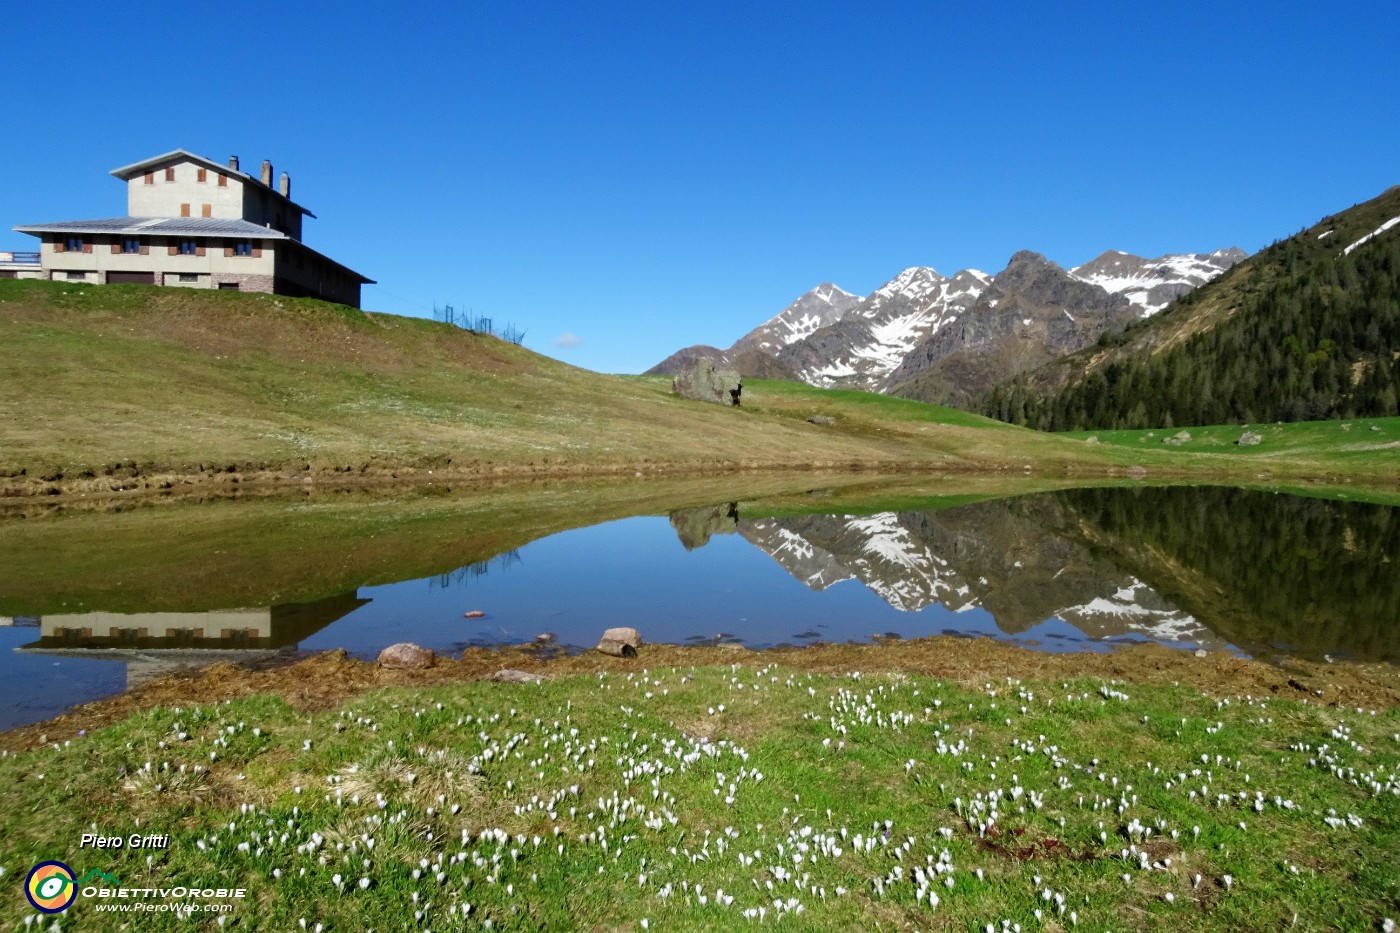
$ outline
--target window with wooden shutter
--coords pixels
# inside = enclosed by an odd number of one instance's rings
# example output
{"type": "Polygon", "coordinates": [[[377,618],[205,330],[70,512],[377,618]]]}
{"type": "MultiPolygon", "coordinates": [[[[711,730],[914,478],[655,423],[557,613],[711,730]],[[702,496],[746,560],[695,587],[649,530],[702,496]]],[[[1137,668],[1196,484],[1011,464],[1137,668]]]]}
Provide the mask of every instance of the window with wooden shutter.
{"type": "Polygon", "coordinates": [[[84,241],[82,248],[82,253],[89,254],[93,252],[93,242],[84,241]]]}
{"type": "Polygon", "coordinates": [[[203,168],[199,168],[197,171],[197,182],[204,183],[207,181],[207,170],[203,168]]]}
{"type": "Polygon", "coordinates": [[[253,258],[261,258],[263,251],[259,241],[254,241],[252,248],[252,254],[253,258]]]}
{"type": "Polygon", "coordinates": [[[173,166],[165,169],[165,182],[171,182],[175,181],[175,169],[173,166]]]}
{"type": "Polygon", "coordinates": [[[212,209],[211,205],[206,203],[201,206],[201,216],[204,218],[212,218],[212,209]]]}
{"type": "Polygon", "coordinates": [[[217,181],[219,187],[227,187],[228,177],[221,173],[218,176],[218,183],[217,181]]]}
{"type": "Polygon", "coordinates": [[[61,239],[56,238],[53,242],[53,250],[57,253],[61,253],[66,251],[66,243],[61,239]]]}
{"type": "Polygon", "coordinates": [[[113,254],[121,254],[123,250],[121,243],[117,241],[111,243],[110,252],[113,254]]]}
{"type": "Polygon", "coordinates": [[[191,217],[190,204],[186,203],[182,203],[180,206],[180,216],[186,218],[191,217]]]}
{"type": "Polygon", "coordinates": [[[202,257],[206,255],[206,248],[202,241],[198,241],[195,252],[196,255],[202,257]]]}
{"type": "Polygon", "coordinates": [[[180,246],[176,243],[172,242],[168,247],[168,256],[175,256],[180,254],[180,246]]]}
{"type": "Polygon", "coordinates": [[[149,185],[154,185],[154,172],[146,172],[144,175],[144,184],[149,185]]]}

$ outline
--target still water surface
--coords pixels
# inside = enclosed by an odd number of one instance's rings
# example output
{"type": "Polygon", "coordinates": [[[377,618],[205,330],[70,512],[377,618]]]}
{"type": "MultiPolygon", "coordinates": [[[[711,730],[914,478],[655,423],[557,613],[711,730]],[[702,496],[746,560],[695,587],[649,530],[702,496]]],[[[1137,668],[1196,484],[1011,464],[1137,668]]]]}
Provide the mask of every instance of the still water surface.
{"type": "Polygon", "coordinates": [[[18,616],[0,630],[0,728],[36,721],[191,661],[261,659],[280,652],[343,648],[366,659],[393,642],[411,641],[449,655],[466,647],[523,643],[547,632],[564,649],[586,649],[611,625],[636,625],[648,642],[737,643],[752,647],[951,634],[1000,638],[1045,650],[1105,650],[1118,642],[1147,640],[1189,649],[1400,661],[1400,515],[1391,507],[1217,487],[1073,489],[948,507],[772,514],[737,501],[620,520],[550,535],[485,560],[428,577],[372,586],[347,578],[339,594],[310,603],[196,607],[185,611],[80,611],[18,616]]]}

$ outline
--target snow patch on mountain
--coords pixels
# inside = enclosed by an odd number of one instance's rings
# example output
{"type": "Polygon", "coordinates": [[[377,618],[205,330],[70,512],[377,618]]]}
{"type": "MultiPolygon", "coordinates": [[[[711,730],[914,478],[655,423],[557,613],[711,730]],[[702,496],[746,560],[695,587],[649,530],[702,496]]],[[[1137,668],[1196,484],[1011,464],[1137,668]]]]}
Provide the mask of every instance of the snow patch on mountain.
{"type": "Polygon", "coordinates": [[[1170,254],[1151,260],[1118,251],[1109,251],[1089,262],[1068,271],[1073,277],[1098,286],[1113,294],[1121,294],[1140,309],[1143,317],[1156,313],[1177,297],[1216,277],[1247,256],[1240,249],[1226,249],[1203,254],[1170,254]]]}
{"type": "Polygon", "coordinates": [[[804,339],[821,328],[837,322],[862,302],[861,298],[831,283],[825,283],[806,292],[781,312],[741,338],[726,352],[731,355],[755,349],[773,356],[784,347],[804,339]]]}
{"type": "Polygon", "coordinates": [[[870,310],[877,310],[893,298],[903,298],[913,301],[917,301],[948,281],[935,270],[927,267],[913,267],[906,269],[871,295],[868,300],[870,310]]]}
{"type": "Polygon", "coordinates": [[[1400,224],[1400,217],[1396,217],[1386,222],[1371,233],[1361,238],[1344,249],[1343,254],[1346,255],[1375,237],[1400,224]]]}
{"type": "Polygon", "coordinates": [[[808,352],[782,357],[805,382],[824,387],[843,385],[875,389],[895,370],[916,346],[962,315],[989,286],[991,278],[978,270],[964,270],[950,279],[927,267],[908,267],[846,314],[842,324],[813,335],[808,352]]]}

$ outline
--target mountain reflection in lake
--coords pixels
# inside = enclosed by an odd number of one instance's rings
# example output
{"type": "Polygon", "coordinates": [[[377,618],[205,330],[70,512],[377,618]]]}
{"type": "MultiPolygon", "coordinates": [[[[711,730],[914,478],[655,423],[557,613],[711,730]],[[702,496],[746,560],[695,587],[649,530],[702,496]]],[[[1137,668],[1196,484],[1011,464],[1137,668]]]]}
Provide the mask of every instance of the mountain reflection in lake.
{"type": "Polygon", "coordinates": [[[0,680],[0,727],[38,719],[178,664],[220,657],[254,659],[292,648],[309,651],[342,648],[369,659],[387,644],[409,640],[449,655],[473,645],[518,644],[550,632],[564,648],[589,648],[607,626],[634,625],[653,643],[740,643],[750,647],[942,634],[989,635],[1052,650],[1099,650],[1117,640],[1142,640],[1260,655],[1347,656],[1392,661],[1400,659],[1400,588],[1392,561],[1400,551],[1400,519],[1395,508],[1215,487],[1079,489],[939,508],[868,511],[847,507],[828,514],[780,514],[737,501],[617,521],[550,535],[494,557],[424,578],[373,586],[347,578],[340,594],[310,604],[147,612],[71,612],[11,620],[1,631],[0,680]]]}

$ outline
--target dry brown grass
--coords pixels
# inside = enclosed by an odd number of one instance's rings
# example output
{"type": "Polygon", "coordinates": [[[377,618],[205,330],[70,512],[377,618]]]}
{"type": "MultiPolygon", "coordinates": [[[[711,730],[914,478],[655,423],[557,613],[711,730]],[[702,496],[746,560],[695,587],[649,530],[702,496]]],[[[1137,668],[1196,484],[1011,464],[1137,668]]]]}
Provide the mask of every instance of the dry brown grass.
{"type": "MultiPolygon", "coordinates": [[[[460,659],[441,659],[431,668],[419,671],[392,670],[351,658],[343,651],[331,651],[277,669],[254,671],[220,663],[195,674],[170,676],[143,685],[117,697],[88,704],[53,720],[0,733],[0,747],[18,751],[118,722],[133,712],[157,707],[208,703],[257,694],[277,694],[299,709],[310,711],[336,708],[352,698],[386,687],[423,686],[481,680],[510,667],[553,677],[604,672],[625,673],[647,667],[685,667],[735,663],[758,667],[774,662],[795,669],[828,674],[893,672],[931,676],[972,687],[1003,679],[1052,680],[1091,677],[1134,683],[1187,685],[1211,695],[1304,698],[1318,705],[1386,709],[1400,705],[1400,670],[1387,664],[1290,662],[1277,666],[1220,653],[1203,658],[1155,645],[1130,646],[1105,654],[1048,654],[991,640],[941,636],[880,645],[822,645],[754,651],[645,644],[636,658],[614,658],[594,652],[548,659],[530,648],[465,651],[460,659]]],[[[729,723],[704,727],[727,736],[729,723]]]]}

